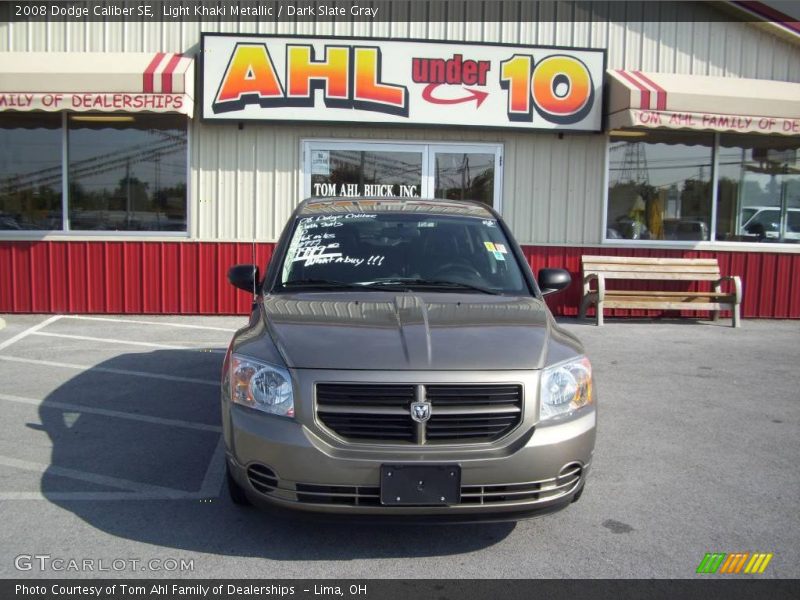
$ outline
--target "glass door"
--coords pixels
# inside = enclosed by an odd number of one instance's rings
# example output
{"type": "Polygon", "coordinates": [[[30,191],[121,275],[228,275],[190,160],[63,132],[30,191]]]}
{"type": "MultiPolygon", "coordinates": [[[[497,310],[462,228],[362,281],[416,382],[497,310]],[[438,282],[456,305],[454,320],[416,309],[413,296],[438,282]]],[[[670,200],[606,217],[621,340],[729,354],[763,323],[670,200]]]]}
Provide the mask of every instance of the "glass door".
{"type": "Polygon", "coordinates": [[[501,189],[502,147],[498,144],[435,144],[310,140],[303,143],[303,197],[351,197],[360,196],[451,199],[483,202],[499,210],[502,193],[501,189]]]}
{"type": "Polygon", "coordinates": [[[430,147],[429,164],[429,172],[432,179],[433,196],[440,199],[480,201],[499,210],[501,194],[500,190],[502,158],[499,146],[482,145],[478,146],[455,145],[449,146],[434,145],[430,147]]]}

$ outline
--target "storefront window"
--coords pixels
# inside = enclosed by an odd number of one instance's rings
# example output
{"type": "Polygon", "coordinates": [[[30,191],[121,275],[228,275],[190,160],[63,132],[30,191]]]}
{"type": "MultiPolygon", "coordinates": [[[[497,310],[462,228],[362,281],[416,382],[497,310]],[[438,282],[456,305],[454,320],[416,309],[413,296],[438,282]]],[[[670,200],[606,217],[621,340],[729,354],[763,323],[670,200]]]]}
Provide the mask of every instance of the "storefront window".
{"type": "Polygon", "coordinates": [[[58,114],[8,112],[0,114],[0,230],[57,230],[62,228],[62,117],[58,114]]]}
{"type": "Polygon", "coordinates": [[[421,189],[423,152],[377,151],[339,150],[314,150],[312,157],[311,192],[313,196],[378,196],[419,197],[421,189]]]}
{"type": "Polygon", "coordinates": [[[359,141],[345,142],[320,140],[304,142],[304,163],[305,196],[324,197],[340,196],[345,197],[366,196],[446,199],[479,201],[499,209],[500,191],[497,182],[503,180],[499,173],[502,147],[497,144],[425,144],[409,142],[377,142],[359,141]]]}
{"type": "Polygon", "coordinates": [[[70,114],[65,118],[62,113],[0,112],[0,231],[110,231],[187,232],[187,118],[177,115],[131,114],[70,114]],[[68,192],[66,199],[62,197],[65,186],[68,192]],[[65,223],[62,217],[65,212],[69,216],[65,223]]]}
{"type": "Polygon", "coordinates": [[[158,115],[70,115],[68,138],[69,172],[69,207],[70,229],[75,230],[186,231],[186,121],[183,117],[158,115]]]}
{"type": "Polygon", "coordinates": [[[609,185],[606,239],[700,241],[709,239],[712,199],[713,134],[702,134],[666,131],[632,131],[611,136],[609,151],[609,185]]]}
{"type": "Polygon", "coordinates": [[[495,154],[471,153],[435,152],[435,197],[454,200],[470,200],[482,202],[493,205],[494,182],[495,154]]]}
{"type": "Polygon", "coordinates": [[[743,241],[800,243],[800,140],[795,137],[778,137],[747,135],[721,134],[720,139],[719,159],[718,200],[716,239],[728,241],[743,241]]]}

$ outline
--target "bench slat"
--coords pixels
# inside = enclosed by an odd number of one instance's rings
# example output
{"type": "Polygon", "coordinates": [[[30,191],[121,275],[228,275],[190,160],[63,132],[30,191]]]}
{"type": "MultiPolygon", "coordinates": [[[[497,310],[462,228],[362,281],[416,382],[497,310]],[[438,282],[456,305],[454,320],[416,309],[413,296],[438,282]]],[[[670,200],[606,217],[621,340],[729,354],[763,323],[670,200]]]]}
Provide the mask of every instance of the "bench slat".
{"type": "Polygon", "coordinates": [[[648,306],[664,304],[675,304],[690,305],[710,303],[725,303],[730,304],[735,298],[735,296],[720,295],[690,296],[683,297],[679,296],[672,296],[656,295],[652,296],[626,295],[606,295],[605,305],[609,307],[611,302],[629,304],[647,304],[648,306]]]}
{"type": "Polygon", "coordinates": [[[648,309],[681,310],[718,310],[731,308],[731,303],[707,302],[698,303],[672,302],[655,302],[607,300],[604,304],[604,308],[648,309]]]}
{"type": "Polygon", "coordinates": [[[694,265],[717,266],[717,260],[713,258],[700,258],[694,259],[672,258],[631,257],[629,257],[586,255],[582,257],[582,263],[635,264],[660,265],[667,265],[671,264],[678,265],[694,265]]]}
{"type": "Polygon", "coordinates": [[[605,293],[606,298],[613,296],[623,296],[649,297],[653,296],[674,297],[699,297],[703,298],[714,297],[734,297],[733,294],[726,293],[704,292],[663,291],[657,290],[606,290],[605,293]]]}
{"type": "Polygon", "coordinates": [[[659,280],[706,281],[714,281],[720,279],[719,273],[693,273],[689,274],[683,273],[636,272],[605,272],[601,274],[606,280],[613,279],[659,280]]]}
{"type": "Polygon", "coordinates": [[[674,265],[625,265],[598,264],[591,266],[584,266],[584,272],[621,272],[619,271],[632,272],[687,273],[719,273],[719,269],[717,266],[693,265],[680,266],[674,265]]]}

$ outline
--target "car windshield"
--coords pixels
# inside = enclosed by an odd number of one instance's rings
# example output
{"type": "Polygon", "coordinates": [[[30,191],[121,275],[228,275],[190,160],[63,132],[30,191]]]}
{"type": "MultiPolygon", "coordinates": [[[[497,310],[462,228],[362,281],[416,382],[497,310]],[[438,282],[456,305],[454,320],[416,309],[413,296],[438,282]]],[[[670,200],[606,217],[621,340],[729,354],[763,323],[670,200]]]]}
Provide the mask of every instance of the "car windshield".
{"type": "Polygon", "coordinates": [[[767,209],[760,212],[747,223],[748,228],[755,225],[761,225],[767,231],[778,231],[780,220],[780,209],[767,209]]]}
{"type": "Polygon", "coordinates": [[[290,290],[302,288],[421,289],[427,291],[450,291],[518,295],[526,295],[530,293],[509,243],[497,221],[491,218],[386,211],[368,214],[323,214],[299,218],[282,266],[279,289],[290,290]]]}
{"type": "Polygon", "coordinates": [[[746,207],[741,209],[741,222],[746,224],[752,216],[756,213],[758,209],[754,208],[748,208],[746,207]]]}

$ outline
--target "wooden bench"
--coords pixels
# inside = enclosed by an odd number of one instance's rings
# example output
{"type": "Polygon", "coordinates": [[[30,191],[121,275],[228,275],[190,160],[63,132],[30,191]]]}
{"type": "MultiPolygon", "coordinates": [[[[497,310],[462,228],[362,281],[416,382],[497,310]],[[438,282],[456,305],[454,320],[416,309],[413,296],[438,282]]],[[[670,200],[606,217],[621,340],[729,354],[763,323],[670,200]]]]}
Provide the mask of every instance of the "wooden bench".
{"type": "Polygon", "coordinates": [[[688,259],[602,256],[582,256],[583,292],[580,308],[580,317],[584,318],[590,305],[597,304],[597,326],[603,325],[603,309],[608,308],[687,310],[711,310],[713,320],[718,320],[720,309],[731,309],[733,327],[740,327],[740,305],[742,294],[742,284],[739,276],[721,277],[717,259],[688,259]],[[712,281],[713,290],[706,292],[663,291],[651,290],[610,290],[605,287],[608,279],[622,280],[707,281],[712,281]],[[728,280],[734,284],[732,293],[722,293],[722,282],[728,280]],[[596,290],[591,287],[591,281],[596,280],[596,290]]]}

